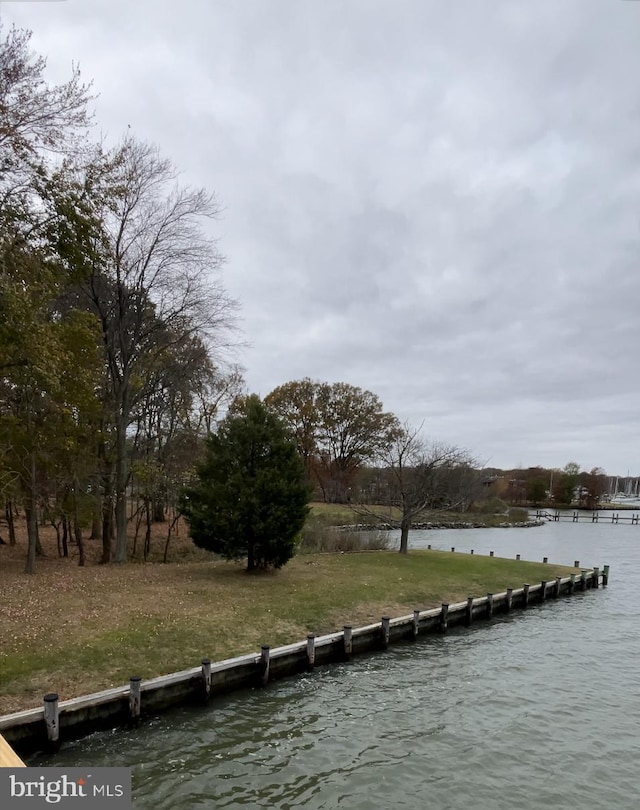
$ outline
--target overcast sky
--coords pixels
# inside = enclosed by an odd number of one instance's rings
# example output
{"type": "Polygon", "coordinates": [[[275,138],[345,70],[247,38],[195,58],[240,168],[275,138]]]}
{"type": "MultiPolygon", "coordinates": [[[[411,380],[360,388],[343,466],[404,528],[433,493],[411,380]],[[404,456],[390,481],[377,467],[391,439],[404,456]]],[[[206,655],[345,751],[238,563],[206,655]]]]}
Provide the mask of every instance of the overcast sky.
{"type": "Polygon", "coordinates": [[[33,48],[47,56],[51,81],[65,80],[74,60],[100,94],[95,106],[100,130],[113,143],[127,130],[158,145],[190,182],[216,192],[225,211],[212,230],[226,256],[225,286],[240,300],[247,348],[241,355],[249,390],[265,395],[280,383],[304,377],[347,382],[378,393],[386,409],[423,427],[428,436],[464,447],[489,466],[603,466],[609,474],[640,473],[640,2],[617,0],[133,0],[67,0],[63,2],[4,2],[0,3],[1,20],[34,30],[33,48]]]}

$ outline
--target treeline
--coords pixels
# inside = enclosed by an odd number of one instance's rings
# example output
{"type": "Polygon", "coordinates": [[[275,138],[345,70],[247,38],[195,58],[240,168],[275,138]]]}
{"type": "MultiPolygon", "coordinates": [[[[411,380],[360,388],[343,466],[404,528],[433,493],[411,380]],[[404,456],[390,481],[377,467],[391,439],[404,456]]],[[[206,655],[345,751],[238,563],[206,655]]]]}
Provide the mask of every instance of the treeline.
{"type": "Polygon", "coordinates": [[[147,524],[164,516],[192,465],[198,441],[211,428],[219,409],[243,387],[240,371],[220,364],[220,349],[232,339],[236,303],[228,296],[220,280],[222,256],[202,225],[217,214],[216,198],[204,190],[180,185],[175,168],[154,147],[126,135],[113,150],[91,141],[91,90],[74,70],[68,82],[51,87],[44,78],[45,60],[29,51],[30,33],[14,28],[0,34],[0,481],[10,540],[15,542],[13,518],[17,504],[24,508],[28,529],[27,572],[32,572],[39,545],[37,516],[42,514],[57,527],[63,552],[71,535],[84,559],[83,528],[92,526],[92,536],[102,540],[102,562],[126,561],[130,495],[135,492],[147,524]]]}
{"type": "Polygon", "coordinates": [[[410,526],[429,511],[466,510],[480,493],[480,476],[477,463],[466,450],[425,439],[420,428],[400,421],[394,414],[385,412],[376,394],[344,383],[329,384],[306,378],[279,386],[265,398],[265,403],[277,412],[289,428],[303,460],[307,480],[327,502],[349,503],[365,513],[370,504],[384,504],[396,510],[396,521],[401,531],[400,552],[407,552],[410,526]]]}
{"type": "MultiPolygon", "coordinates": [[[[9,543],[16,544],[15,511],[25,515],[28,535],[26,572],[33,572],[39,548],[39,525],[44,521],[56,528],[59,554],[68,555],[70,542],[77,546],[80,565],[84,564],[86,536],[101,543],[101,563],[126,562],[131,521],[147,558],[153,522],[167,521],[167,545],[179,516],[180,495],[195,476],[207,442],[224,412],[246,392],[240,368],[223,362],[224,348],[233,343],[237,303],[226,293],[219,274],[224,260],[204,226],[218,211],[217,199],[204,189],[181,186],[175,168],[152,146],[127,135],[111,150],[91,140],[91,87],[83,84],[76,70],[65,84],[50,86],[44,78],[45,60],[29,51],[30,33],[14,28],[4,35],[0,26],[0,500],[4,508],[9,543]]],[[[372,504],[388,504],[401,528],[401,550],[406,551],[410,526],[428,512],[465,509],[491,492],[516,504],[552,499],[557,503],[596,503],[603,490],[600,470],[582,474],[576,464],[554,472],[536,468],[508,473],[483,470],[466,450],[425,439],[419,429],[386,412],[376,394],[343,382],[331,383],[304,379],[281,384],[263,402],[284,423],[301,457],[305,483],[325,502],[348,503],[365,513],[372,504]]]]}
{"type": "Polygon", "coordinates": [[[493,494],[513,504],[543,505],[556,506],[576,506],[588,509],[597,509],[610,493],[610,479],[601,468],[593,468],[589,471],[581,470],[577,462],[568,462],[563,469],[548,469],[540,467],[534,467],[504,471],[495,469],[485,469],[485,484],[493,494]]]}
{"type": "MultiPolygon", "coordinates": [[[[233,339],[236,304],[227,294],[219,277],[223,258],[202,224],[216,215],[219,205],[208,191],[181,186],[175,169],[153,146],[126,135],[113,150],[91,140],[90,89],[75,70],[65,84],[50,86],[44,78],[45,60],[29,51],[30,33],[15,28],[0,37],[0,485],[10,543],[16,543],[14,519],[17,509],[26,516],[28,539],[26,571],[33,573],[42,521],[55,527],[60,555],[67,555],[71,541],[77,546],[80,565],[84,564],[86,535],[101,543],[101,563],[126,562],[129,552],[128,531],[133,519],[136,540],[143,529],[143,556],[148,554],[152,523],[168,519],[167,543],[178,515],[179,496],[196,473],[207,439],[216,429],[220,414],[245,391],[240,369],[220,364],[221,349],[233,339]]],[[[366,504],[377,499],[399,507],[406,527],[423,509],[448,507],[467,500],[472,462],[462,450],[423,443],[417,432],[384,410],[377,395],[344,383],[325,383],[305,379],[280,386],[265,398],[265,404],[284,422],[303,461],[304,476],[324,501],[366,504]]]]}

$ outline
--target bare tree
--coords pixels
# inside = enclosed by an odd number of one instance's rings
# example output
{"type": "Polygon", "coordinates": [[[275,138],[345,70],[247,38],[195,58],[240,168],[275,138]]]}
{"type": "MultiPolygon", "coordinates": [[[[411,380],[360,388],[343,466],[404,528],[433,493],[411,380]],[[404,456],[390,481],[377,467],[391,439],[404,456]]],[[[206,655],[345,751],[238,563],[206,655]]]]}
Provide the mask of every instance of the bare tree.
{"type": "Polygon", "coordinates": [[[87,106],[91,100],[90,86],[81,83],[79,70],[74,66],[69,80],[63,84],[51,85],[45,79],[46,59],[31,52],[29,45],[32,32],[12,27],[5,36],[0,23],[0,224],[3,228],[3,238],[12,242],[30,235],[48,215],[41,204],[42,192],[53,165],[63,160],[78,159],[87,146],[86,135],[92,119],[87,106]]]}
{"type": "MultiPolygon", "coordinates": [[[[79,69],[73,66],[71,78],[65,84],[50,86],[44,78],[46,59],[31,52],[29,48],[32,32],[12,27],[0,43],[0,148],[3,152],[8,148],[17,156],[32,155],[41,150],[60,153],[68,153],[77,137],[92,121],[87,111],[87,104],[91,100],[90,86],[81,82],[79,69]]],[[[3,32],[0,23],[0,37],[3,32]]]]}
{"type": "Polygon", "coordinates": [[[194,406],[190,414],[189,428],[199,436],[205,438],[212,432],[217,421],[222,418],[233,401],[245,391],[245,383],[242,368],[236,363],[227,368],[212,367],[209,375],[205,375],[196,381],[193,400],[194,406]]]}
{"type": "Polygon", "coordinates": [[[183,342],[162,354],[160,365],[149,369],[145,395],[136,408],[136,426],[133,441],[133,450],[135,455],[134,476],[137,486],[137,497],[142,499],[142,510],[139,514],[139,521],[146,516],[146,533],[143,553],[146,560],[150,549],[151,523],[164,522],[170,510],[176,511],[179,491],[195,472],[196,462],[205,449],[205,438],[213,428],[213,421],[218,419],[220,410],[236,396],[242,385],[242,376],[238,368],[234,367],[226,373],[214,366],[207,348],[199,337],[186,336],[183,342]]]}
{"type": "MultiPolygon", "coordinates": [[[[468,452],[457,447],[424,440],[421,435],[421,427],[415,428],[406,423],[396,435],[390,448],[379,455],[379,463],[386,474],[387,503],[398,510],[400,515],[398,523],[401,532],[399,552],[407,554],[409,531],[415,522],[426,515],[438,511],[467,508],[477,477],[473,461],[468,452]]],[[[380,517],[366,506],[358,505],[357,510],[380,517]]]]}
{"type": "Polygon", "coordinates": [[[83,287],[91,308],[100,320],[106,375],[105,401],[113,435],[113,497],[115,505],[115,561],[124,562],[127,558],[127,523],[126,500],[130,466],[127,444],[127,433],[134,419],[136,407],[146,396],[153,369],[189,336],[200,336],[211,350],[219,349],[230,340],[237,304],[225,291],[218,274],[223,260],[215,243],[202,229],[202,220],[215,217],[219,210],[215,198],[203,190],[181,187],[171,162],[161,158],[156,147],[127,138],[115,154],[102,225],[107,247],[102,260],[96,263],[83,287]]]}

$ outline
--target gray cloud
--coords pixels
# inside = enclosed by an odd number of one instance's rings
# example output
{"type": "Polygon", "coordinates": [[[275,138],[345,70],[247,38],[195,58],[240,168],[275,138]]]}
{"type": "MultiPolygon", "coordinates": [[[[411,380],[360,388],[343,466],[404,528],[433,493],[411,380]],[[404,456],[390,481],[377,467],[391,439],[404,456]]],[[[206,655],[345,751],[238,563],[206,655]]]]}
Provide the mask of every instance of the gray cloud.
{"type": "Polygon", "coordinates": [[[591,0],[495,0],[489,2],[422,0],[242,0],[186,0],[182,3],[69,0],[59,4],[2,4],[2,17],[34,29],[34,47],[48,55],[51,79],[62,79],[75,59],[100,92],[96,114],[106,138],[114,140],[130,125],[134,133],[158,143],[191,181],[217,191],[225,211],[212,230],[227,257],[226,283],[243,304],[246,337],[253,347],[243,356],[250,388],[264,394],[280,383],[303,376],[346,381],[377,391],[390,411],[419,423],[435,438],[460,444],[495,465],[562,465],[572,458],[587,468],[599,464],[612,473],[639,472],[636,355],[639,343],[640,153],[640,4],[591,0]]]}

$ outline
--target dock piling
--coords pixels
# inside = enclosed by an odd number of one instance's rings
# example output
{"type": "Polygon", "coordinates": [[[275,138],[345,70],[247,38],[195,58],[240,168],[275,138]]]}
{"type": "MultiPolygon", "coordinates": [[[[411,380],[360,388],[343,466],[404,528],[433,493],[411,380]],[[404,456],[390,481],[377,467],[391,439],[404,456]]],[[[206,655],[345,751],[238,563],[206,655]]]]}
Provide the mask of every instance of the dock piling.
{"type": "Polygon", "coordinates": [[[465,613],[465,622],[466,626],[471,626],[473,619],[473,609],[474,599],[472,596],[468,596],[467,603],[465,613]]]}
{"type": "Polygon", "coordinates": [[[259,666],[259,680],[261,686],[266,686],[269,680],[270,660],[270,645],[262,645],[261,650],[259,666]]]}
{"type": "Polygon", "coordinates": [[[129,701],[129,706],[130,716],[133,722],[139,722],[141,711],[141,682],[142,678],[139,676],[133,676],[130,678],[129,701]]]}
{"type": "Polygon", "coordinates": [[[211,693],[212,678],[211,665],[211,660],[208,658],[203,658],[201,662],[202,674],[203,688],[205,703],[209,700],[211,693]]]}
{"type": "Polygon", "coordinates": [[[449,603],[442,603],[441,607],[440,624],[440,632],[445,634],[448,630],[448,617],[449,603]]]}
{"type": "Polygon", "coordinates": [[[315,664],[315,634],[307,634],[307,665],[309,669],[313,668],[315,664]]]}
{"type": "Polygon", "coordinates": [[[352,652],[352,625],[345,625],[343,628],[343,635],[344,655],[347,659],[351,656],[352,652]]]}
{"type": "Polygon", "coordinates": [[[58,750],[60,744],[59,739],[59,697],[57,693],[48,693],[43,697],[44,707],[44,718],[46,729],[48,750],[52,753],[58,750]]]}
{"type": "Polygon", "coordinates": [[[381,635],[382,645],[385,649],[389,644],[390,634],[390,616],[383,616],[381,620],[381,635]]]}

